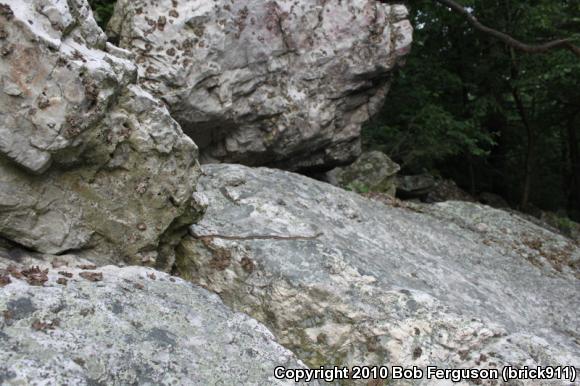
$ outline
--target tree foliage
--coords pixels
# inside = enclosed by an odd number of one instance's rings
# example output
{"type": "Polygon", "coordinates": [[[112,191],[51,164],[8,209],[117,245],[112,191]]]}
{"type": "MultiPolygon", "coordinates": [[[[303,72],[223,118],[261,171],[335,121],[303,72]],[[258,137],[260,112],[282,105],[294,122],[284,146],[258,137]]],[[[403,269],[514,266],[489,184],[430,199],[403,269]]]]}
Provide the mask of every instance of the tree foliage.
{"type": "MultiPolygon", "coordinates": [[[[533,55],[515,49],[479,30],[462,16],[431,0],[412,2],[412,16],[416,30],[414,48],[405,68],[397,75],[383,111],[365,130],[365,140],[368,146],[381,149],[401,163],[408,173],[428,169],[456,179],[464,187],[475,192],[490,191],[502,194],[514,204],[526,207],[533,205],[554,210],[567,210],[578,219],[580,203],[578,146],[580,117],[580,60],[572,51],[555,50],[533,55]]],[[[524,41],[539,44],[564,37],[577,44],[580,40],[580,2],[561,0],[465,0],[458,2],[483,23],[524,41]]]]}
{"type": "Polygon", "coordinates": [[[114,7],[116,0],[88,0],[93,12],[96,20],[103,30],[105,28],[113,13],[114,7]]]}

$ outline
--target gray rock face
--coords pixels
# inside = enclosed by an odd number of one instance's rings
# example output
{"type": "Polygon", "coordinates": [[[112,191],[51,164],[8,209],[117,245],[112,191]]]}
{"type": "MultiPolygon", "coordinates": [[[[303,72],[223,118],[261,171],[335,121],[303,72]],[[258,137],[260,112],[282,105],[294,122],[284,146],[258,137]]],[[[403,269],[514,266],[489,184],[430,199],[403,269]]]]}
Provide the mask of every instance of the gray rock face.
{"type": "Polygon", "coordinates": [[[135,53],[143,86],[168,104],[173,116],[200,147],[203,161],[216,161],[275,166],[294,170],[320,168],[331,169],[333,165],[344,164],[360,155],[360,127],[382,104],[388,89],[391,72],[409,51],[413,31],[403,5],[389,5],[373,0],[317,0],[229,1],[119,0],[109,26],[111,35],[120,40],[120,46],[135,53]]]}
{"type": "MultiPolygon", "coordinates": [[[[580,250],[567,239],[503,211],[468,202],[448,202],[430,206],[414,205],[403,208],[390,207],[293,173],[231,165],[206,165],[198,189],[209,199],[209,209],[203,220],[191,228],[192,236],[183,242],[178,253],[177,268],[184,276],[218,293],[225,303],[258,319],[271,329],[279,341],[310,366],[349,364],[459,367],[500,368],[507,366],[565,365],[576,366],[580,363],[579,271],[580,250]]],[[[413,384],[434,384],[424,379],[413,384]]],[[[537,385],[536,381],[513,383],[537,385]]],[[[562,380],[554,384],[569,384],[562,380]]]]}
{"type": "Polygon", "coordinates": [[[134,84],[137,76],[136,67],[128,60],[130,53],[106,44],[106,37],[96,24],[86,1],[36,0],[32,1],[4,0],[0,9],[0,199],[0,235],[38,252],[58,254],[71,250],[89,251],[99,263],[122,260],[166,263],[160,260],[172,260],[169,246],[185,223],[191,223],[195,214],[190,199],[198,172],[196,146],[182,131],[160,102],[134,84]]]}
{"type": "Polygon", "coordinates": [[[63,266],[56,269],[47,266],[46,281],[43,286],[31,286],[26,281],[13,278],[0,292],[0,372],[0,382],[6,384],[93,385],[97,384],[118,385],[234,385],[277,385],[288,384],[274,378],[274,367],[305,368],[289,351],[277,344],[268,329],[246,315],[233,312],[224,305],[217,296],[182,280],[147,268],[137,267],[120,268],[111,266],[102,267],[95,271],[87,271],[74,267],[63,266]],[[90,272],[102,274],[102,280],[91,279],[90,272]],[[71,273],[72,278],[67,279],[57,272],[71,273]]]}
{"type": "Polygon", "coordinates": [[[385,193],[394,196],[396,192],[396,184],[395,175],[400,170],[400,166],[393,161],[384,153],[378,151],[364,152],[354,163],[348,166],[336,168],[326,173],[324,179],[333,185],[360,192],[368,192],[368,191],[385,193]]]}
{"type": "Polygon", "coordinates": [[[397,176],[397,195],[406,199],[426,197],[436,186],[436,180],[432,175],[425,173],[427,174],[397,176]]]}

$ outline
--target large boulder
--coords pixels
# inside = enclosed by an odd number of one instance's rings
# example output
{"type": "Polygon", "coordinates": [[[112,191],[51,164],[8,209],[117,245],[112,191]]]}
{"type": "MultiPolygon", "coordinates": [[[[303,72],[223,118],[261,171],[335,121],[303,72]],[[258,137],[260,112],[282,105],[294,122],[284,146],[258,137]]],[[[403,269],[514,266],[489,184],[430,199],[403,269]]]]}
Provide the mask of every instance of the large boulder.
{"type": "Polygon", "coordinates": [[[387,4],[374,0],[283,0],[213,1],[191,0],[118,0],[108,34],[123,47],[135,53],[142,85],[167,103],[173,116],[200,147],[202,162],[215,161],[274,166],[294,170],[331,169],[334,165],[352,162],[360,153],[360,127],[381,106],[387,92],[392,71],[409,51],[413,31],[404,6],[387,4]]]}
{"type": "Polygon", "coordinates": [[[215,294],[163,273],[142,267],[121,268],[110,266],[98,268],[68,264],[75,260],[57,258],[49,265],[33,268],[16,266],[0,256],[0,384],[8,385],[26,384],[69,385],[292,385],[296,383],[274,379],[274,369],[279,366],[300,369],[306,368],[292,353],[278,344],[267,328],[246,315],[229,310],[215,294]]]}
{"type": "MultiPolygon", "coordinates": [[[[460,202],[392,207],[296,174],[263,168],[255,169],[234,165],[206,165],[198,188],[211,204],[202,222],[191,227],[191,234],[178,249],[177,270],[181,275],[219,294],[225,303],[258,319],[271,329],[280,342],[310,366],[329,365],[396,365],[425,367],[429,365],[450,368],[491,368],[558,365],[578,367],[580,362],[579,311],[580,249],[568,240],[509,213],[473,203],[460,202]]],[[[432,385],[434,380],[422,379],[412,384],[432,385]]],[[[498,384],[494,381],[476,380],[485,384],[498,384]]],[[[537,380],[522,383],[537,386],[537,380]]],[[[555,384],[569,384],[561,380],[555,384]]]]}
{"type": "Polygon", "coordinates": [[[196,146],[183,132],[159,101],[136,85],[137,70],[130,60],[131,54],[106,43],[106,37],[97,25],[85,0],[60,1],[56,0],[3,0],[0,4],[0,197],[0,235],[30,249],[45,253],[60,254],[70,251],[89,254],[100,263],[115,261],[156,263],[165,267],[171,265],[171,250],[186,225],[192,223],[196,213],[191,204],[191,196],[199,171],[196,146]]]}
{"type": "Polygon", "coordinates": [[[459,187],[453,180],[449,179],[443,179],[436,181],[435,187],[426,195],[425,201],[432,203],[436,202],[453,201],[462,201],[477,202],[477,199],[459,187]]]}
{"type": "Polygon", "coordinates": [[[424,174],[408,175],[397,175],[397,195],[404,199],[423,199],[427,197],[429,193],[433,191],[437,186],[437,182],[433,176],[428,173],[422,173],[424,174]]]}
{"type": "Polygon", "coordinates": [[[324,174],[324,180],[334,185],[360,192],[376,192],[385,193],[395,197],[396,189],[396,180],[395,175],[400,170],[400,166],[389,158],[387,155],[379,151],[372,151],[368,152],[364,152],[353,164],[342,167],[338,167],[324,174]]]}

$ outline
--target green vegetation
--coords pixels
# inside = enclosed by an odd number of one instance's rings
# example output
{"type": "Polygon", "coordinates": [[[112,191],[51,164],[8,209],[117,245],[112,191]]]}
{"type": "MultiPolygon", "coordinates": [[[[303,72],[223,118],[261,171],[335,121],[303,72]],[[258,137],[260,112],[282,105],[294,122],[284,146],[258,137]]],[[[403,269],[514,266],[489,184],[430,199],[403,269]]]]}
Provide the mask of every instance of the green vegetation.
{"type": "Polygon", "coordinates": [[[92,8],[97,22],[101,27],[104,30],[113,13],[114,7],[116,0],[88,0],[91,7],[92,8]]]}
{"type": "Polygon", "coordinates": [[[574,229],[576,225],[577,224],[569,219],[570,218],[564,217],[557,217],[557,227],[562,231],[567,234],[571,234],[571,233],[574,229]]]}
{"type": "MultiPolygon", "coordinates": [[[[465,18],[434,1],[411,1],[413,23],[416,29],[414,47],[405,67],[396,75],[386,105],[379,116],[365,129],[365,142],[368,147],[382,150],[403,166],[403,172],[412,173],[428,170],[454,179],[459,185],[472,192],[491,191],[502,195],[514,205],[526,209],[534,206],[551,210],[565,210],[572,219],[580,219],[580,158],[579,154],[580,96],[580,58],[568,50],[551,50],[543,53],[529,54],[518,51],[484,33],[478,32],[465,18]]],[[[563,37],[580,43],[580,3],[576,0],[525,0],[517,1],[463,0],[458,2],[472,12],[482,23],[526,42],[539,43],[563,37]]]]}
{"type": "Polygon", "coordinates": [[[364,194],[370,192],[370,188],[366,185],[363,183],[357,181],[353,181],[346,186],[346,190],[352,191],[358,193],[364,194]]]}

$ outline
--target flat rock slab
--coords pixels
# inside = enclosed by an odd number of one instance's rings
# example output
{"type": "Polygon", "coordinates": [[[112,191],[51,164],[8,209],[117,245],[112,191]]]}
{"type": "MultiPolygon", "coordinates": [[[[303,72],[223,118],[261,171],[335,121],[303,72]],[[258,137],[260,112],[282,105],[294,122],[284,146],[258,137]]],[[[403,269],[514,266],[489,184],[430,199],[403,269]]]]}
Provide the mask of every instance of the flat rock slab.
{"type": "Polygon", "coordinates": [[[128,385],[219,385],[279,385],[284,383],[274,378],[274,368],[279,365],[294,368],[305,368],[290,352],[277,344],[267,328],[244,314],[233,312],[222,303],[217,296],[182,280],[150,269],[139,267],[121,268],[110,266],[89,270],[73,266],[63,266],[58,268],[46,267],[46,281],[40,286],[31,286],[25,279],[15,279],[21,269],[12,269],[11,282],[0,289],[0,384],[87,385],[103,384],[128,385]]]}
{"type": "Polygon", "coordinates": [[[279,341],[312,367],[323,365],[385,365],[501,368],[507,365],[580,365],[580,296],[578,274],[579,248],[568,240],[506,212],[467,202],[450,202],[429,206],[392,207],[296,174],[263,168],[254,169],[236,165],[205,165],[197,195],[204,195],[210,205],[205,218],[191,229],[191,237],[182,243],[177,261],[177,270],[192,280],[220,294],[225,303],[256,318],[270,327],[279,341]]]}

